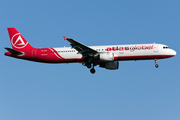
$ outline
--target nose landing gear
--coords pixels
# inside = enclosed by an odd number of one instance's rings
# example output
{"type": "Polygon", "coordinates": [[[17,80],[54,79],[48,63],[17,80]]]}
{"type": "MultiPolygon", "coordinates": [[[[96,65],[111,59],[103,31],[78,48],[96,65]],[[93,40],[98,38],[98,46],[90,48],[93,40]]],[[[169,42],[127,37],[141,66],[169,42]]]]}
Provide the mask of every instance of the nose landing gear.
{"type": "Polygon", "coordinates": [[[155,59],[155,67],[158,68],[159,66],[157,63],[157,59],[155,59]]]}

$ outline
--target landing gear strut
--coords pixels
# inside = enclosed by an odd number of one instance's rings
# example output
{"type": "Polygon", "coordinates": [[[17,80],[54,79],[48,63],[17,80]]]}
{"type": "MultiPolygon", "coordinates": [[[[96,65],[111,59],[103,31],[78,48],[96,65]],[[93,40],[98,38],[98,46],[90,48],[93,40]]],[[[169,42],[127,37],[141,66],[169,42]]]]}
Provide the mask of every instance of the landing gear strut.
{"type": "Polygon", "coordinates": [[[155,59],[155,67],[158,68],[159,66],[157,63],[157,59],[155,59]]]}
{"type": "Polygon", "coordinates": [[[84,65],[88,67],[86,68],[91,68],[91,64],[90,63],[86,63],[86,65],[84,65]]]}

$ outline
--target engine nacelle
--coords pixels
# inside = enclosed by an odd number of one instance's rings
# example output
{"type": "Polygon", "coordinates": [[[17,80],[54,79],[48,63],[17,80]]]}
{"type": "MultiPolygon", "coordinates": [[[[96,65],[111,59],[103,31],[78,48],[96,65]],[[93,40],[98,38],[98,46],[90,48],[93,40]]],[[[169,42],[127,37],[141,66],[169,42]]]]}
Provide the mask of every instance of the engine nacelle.
{"type": "Polygon", "coordinates": [[[102,53],[99,55],[100,61],[108,62],[109,61],[114,61],[114,54],[112,53],[107,53],[109,52],[105,53],[102,53]]]}
{"type": "Polygon", "coordinates": [[[119,62],[117,61],[112,61],[114,62],[101,63],[99,66],[103,68],[105,68],[111,70],[115,70],[119,68],[119,62]]]}

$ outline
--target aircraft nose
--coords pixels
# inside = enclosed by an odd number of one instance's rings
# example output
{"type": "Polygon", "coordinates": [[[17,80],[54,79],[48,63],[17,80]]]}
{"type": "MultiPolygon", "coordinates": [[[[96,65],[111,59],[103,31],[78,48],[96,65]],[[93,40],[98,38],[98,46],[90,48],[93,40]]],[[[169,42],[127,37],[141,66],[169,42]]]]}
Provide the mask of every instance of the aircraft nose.
{"type": "Polygon", "coordinates": [[[176,56],[175,55],[177,54],[175,50],[172,50],[172,55],[176,56]]]}

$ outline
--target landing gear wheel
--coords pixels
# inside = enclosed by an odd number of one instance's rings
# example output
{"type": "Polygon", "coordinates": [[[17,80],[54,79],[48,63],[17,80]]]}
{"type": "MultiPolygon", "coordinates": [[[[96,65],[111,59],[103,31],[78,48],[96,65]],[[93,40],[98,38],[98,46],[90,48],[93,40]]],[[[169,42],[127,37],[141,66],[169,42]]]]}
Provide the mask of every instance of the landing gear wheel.
{"type": "Polygon", "coordinates": [[[153,59],[155,60],[155,67],[158,68],[159,66],[157,63],[157,59],[153,59]]]}
{"type": "Polygon", "coordinates": [[[89,71],[93,74],[95,73],[95,69],[93,68],[89,71]]]}
{"type": "Polygon", "coordinates": [[[157,68],[160,66],[157,64],[154,66],[157,68]]]}
{"type": "Polygon", "coordinates": [[[89,63],[86,64],[87,68],[91,68],[91,64],[89,63]]]}

